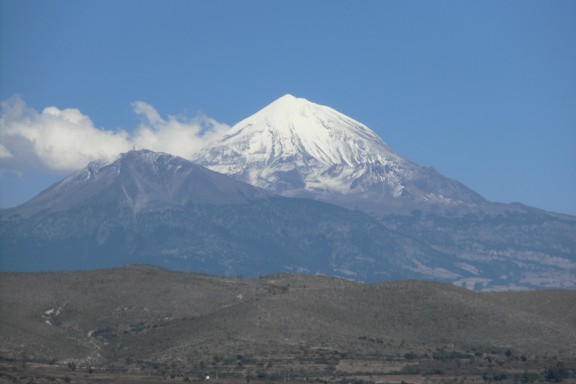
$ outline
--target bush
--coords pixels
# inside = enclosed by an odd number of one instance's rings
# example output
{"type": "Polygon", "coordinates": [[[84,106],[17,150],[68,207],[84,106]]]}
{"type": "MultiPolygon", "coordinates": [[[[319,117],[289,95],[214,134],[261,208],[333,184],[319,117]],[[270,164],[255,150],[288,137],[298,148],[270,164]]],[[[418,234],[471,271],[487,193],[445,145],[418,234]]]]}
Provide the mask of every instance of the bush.
{"type": "Polygon", "coordinates": [[[409,353],[405,353],[404,356],[405,359],[410,360],[418,359],[419,357],[418,355],[412,352],[407,352],[409,353]]]}
{"type": "Polygon", "coordinates": [[[553,382],[560,382],[569,377],[569,373],[562,362],[559,362],[555,367],[547,369],[545,373],[545,376],[546,380],[553,382]]]}

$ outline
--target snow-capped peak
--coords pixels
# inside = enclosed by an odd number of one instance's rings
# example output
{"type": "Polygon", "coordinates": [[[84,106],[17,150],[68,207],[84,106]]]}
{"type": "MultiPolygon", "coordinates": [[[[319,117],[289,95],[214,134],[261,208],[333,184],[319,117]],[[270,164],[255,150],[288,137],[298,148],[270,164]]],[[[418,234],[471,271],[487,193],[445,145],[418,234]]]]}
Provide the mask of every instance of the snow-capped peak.
{"type": "Polygon", "coordinates": [[[285,95],[234,126],[218,141],[204,148],[193,160],[217,172],[228,174],[256,186],[289,196],[330,196],[328,200],[333,201],[334,196],[354,196],[369,200],[388,201],[407,196],[420,201],[453,201],[452,197],[459,188],[450,180],[444,178],[430,181],[437,173],[421,167],[405,159],[390,149],[377,134],[361,123],[329,107],[316,104],[302,98],[285,95]],[[438,190],[429,190],[433,183],[438,190]]]}
{"type": "Polygon", "coordinates": [[[196,161],[216,171],[237,176],[241,179],[255,185],[279,192],[294,188],[331,189],[344,193],[351,187],[345,183],[341,185],[334,177],[334,167],[351,169],[361,164],[374,164],[405,163],[402,158],[390,150],[378,136],[364,125],[328,107],[316,104],[302,98],[297,98],[291,95],[285,95],[253,115],[235,125],[220,141],[208,147],[196,157],[196,161]],[[319,179],[321,175],[332,168],[333,173],[319,179]]]}
{"type": "Polygon", "coordinates": [[[297,98],[291,95],[285,95],[250,117],[235,125],[222,142],[230,143],[241,138],[243,149],[247,149],[253,161],[262,160],[267,162],[279,158],[283,159],[301,155],[312,158],[299,160],[314,160],[326,165],[353,164],[378,161],[393,154],[378,136],[364,125],[328,107],[313,103],[303,98],[297,98]]]}

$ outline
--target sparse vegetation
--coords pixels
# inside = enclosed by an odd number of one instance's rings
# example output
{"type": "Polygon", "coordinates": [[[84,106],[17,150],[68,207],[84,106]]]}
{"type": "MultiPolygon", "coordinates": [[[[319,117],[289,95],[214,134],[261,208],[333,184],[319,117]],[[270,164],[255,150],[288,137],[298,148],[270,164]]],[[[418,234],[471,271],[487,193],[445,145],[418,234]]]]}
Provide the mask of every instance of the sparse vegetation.
{"type": "Polygon", "coordinates": [[[0,383],[23,382],[71,382],[201,382],[209,375],[214,383],[314,382],[319,383],[447,383],[499,383],[568,382],[576,380],[575,322],[576,308],[564,304],[576,300],[576,291],[554,291],[526,293],[480,294],[443,284],[416,282],[393,282],[368,286],[333,278],[284,275],[264,277],[257,280],[235,280],[199,275],[192,275],[143,266],[134,266],[115,270],[74,273],[2,274],[0,281],[0,383]],[[59,321],[48,324],[41,315],[52,312],[59,321]]]}

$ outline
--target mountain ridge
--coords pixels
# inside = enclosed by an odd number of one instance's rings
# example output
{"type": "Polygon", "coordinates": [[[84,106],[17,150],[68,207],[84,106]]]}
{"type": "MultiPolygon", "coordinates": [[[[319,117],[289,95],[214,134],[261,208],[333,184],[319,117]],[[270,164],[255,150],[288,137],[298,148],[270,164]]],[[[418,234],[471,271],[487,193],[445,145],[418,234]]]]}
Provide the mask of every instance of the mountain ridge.
{"type": "Polygon", "coordinates": [[[471,213],[452,215],[415,212],[411,215],[371,216],[359,210],[351,210],[319,201],[278,196],[170,155],[141,150],[129,152],[110,164],[93,163],[20,207],[0,212],[0,270],[25,271],[87,269],[118,266],[130,263],[150,263],[178,270],[251,277],[280,272],[294,272],[331,275],[369,282],[407,278],[444,281],[478,290],[492,290],[576,287],[576,262],[573,251],[576,247],[576,219],[515,206],[492,213],[471,213]],[[175,192],[182,192],[183,200],[174,200],[175,192]]]}
{"type": "Polygon", "coordinates": [[[65,179],[20,207],[0,212],[0,270],[26,271],[88,269],[119,266],[129,263],[151,263],[179,270],[248,277],[284,271],[298,271],[311,274],[320,273],[373,281],[380,276],[399,278],[421,276],[412,263],[415,258],[441,259],[441,253],[407,236],[396,234],[362,212],[356,212],[318,201],[281,197],[170,155],[140,150],[129,152],[110,164],[95,163],[65,179]],[[373,269],[367,268],[367,260],[373,269]]]}
{"type": "Polygon", "coordinates": [[[536,289],[541,288],[576,288],[576,217],[548,212],[517,204],[491,203],[456,181],[444,178],[431,168],[420,167],[394,153],[366,127],[332,109],[287,95],[235,126],[227,137],[234,143],[225,151],[216,150],[216,154],[241,173],[231,175],[221,174],[172,155],[143,150],[127,152],[111,163],[92,163],[19,207],[0,211],[0,270],[43,270],[101,268],[133,263],[150,263],[179,270],[248,277],[279,272],[296,272],[333,275],[368,282],[404,278],[429,279],[448,282],[476,290],[536,289]],[[353,140],[322,141],[315,151],[301,151],[316,142],[316,134],[301,140],[295,132],[307,127],[327,135],[342,131],[357,136],[356,141],[375,151],[364,151],[353,140]],[[277,186],[284,191],[267,190],[241,181],[251,172],[269,182],[282,179],[277,186]],[[400,171],[396,185],[391,171],[379,161],[387,157],[402,171],[404,165],[414,174],[411,179],[400,171]],[[273,139],[263,143],[258,133],[275,131],[287,135],[275,151],[273,139]],[[309,188],[313,180],[333,180],[325,190],[309,188]],[[394,197],[384,184],[390,182],[403,192],[394,197]],[[349,144],[365,156],[364,161],[345,149],[349,144]],[[255,151],[259,154],[253,164],[242,160],[255,151]],[[335,158],[343,164],[331,164],[335,158]],[[247,140],[236,140],[244,134],[247,140]]]}
{"type": "MultiPolygon", "coordinates": [[[[268,192],[231,179],[190,162],[182,158],[168,154],[143,149],[120,154],[117,158],[111,161],[96,161],[56,183],[27,202],[16,208],[18,212],[27,217],[47,209],[54,211],[65,210],[84,200],[121,202],[136,212],[141,210],[152,209],[155,204],[166,203],[182,206],[190,202],[204,203],[240,202],[270,196],[268,192]]],[[[17,211],[13,208],[5,210],[6,212],[17,211]]]]}

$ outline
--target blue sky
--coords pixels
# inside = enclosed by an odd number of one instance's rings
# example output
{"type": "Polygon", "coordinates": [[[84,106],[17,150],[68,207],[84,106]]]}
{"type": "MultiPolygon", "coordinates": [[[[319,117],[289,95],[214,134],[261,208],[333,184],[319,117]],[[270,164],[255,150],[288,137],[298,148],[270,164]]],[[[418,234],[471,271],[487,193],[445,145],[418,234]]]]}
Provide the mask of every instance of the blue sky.
{"type": "Polygon", "coordinates": [[[287,92],[336,109],[374,129],[392,149],[420,165],[433,166],[443,174],[460,181],[491,200],[505,202],[517,201],[545,209],[576,215],[576,2],[571,0],[447,1],[343,1],[339,0],[233,1],[212,0],[184,1],[109,0],[59,1],[0,0],[0,99],[3,103],[0,137],[0,207],[7,207],[23,202],[96,155],[125,146],[121,139],[137,132],[158,133],[160,129],[195,130],[201,144],[205,130],[221,130],[242,120],[287,92]]]}

